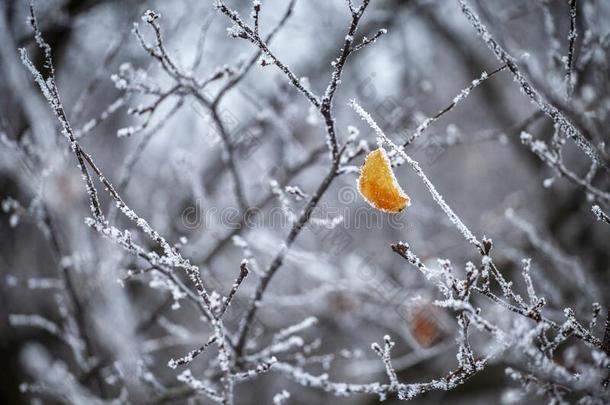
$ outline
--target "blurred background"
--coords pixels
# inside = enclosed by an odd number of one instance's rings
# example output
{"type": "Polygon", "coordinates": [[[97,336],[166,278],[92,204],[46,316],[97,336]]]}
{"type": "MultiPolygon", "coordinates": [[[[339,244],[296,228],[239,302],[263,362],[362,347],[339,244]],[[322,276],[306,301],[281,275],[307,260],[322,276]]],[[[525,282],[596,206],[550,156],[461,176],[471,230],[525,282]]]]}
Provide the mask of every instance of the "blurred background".
{"type": "MultiPolygon", "coordinates": [[[[207,1],[48,0],[34,2],[41,30],[52,48],[59,90],[70,120],[81,142],[114,185],[121,183],[125,202],[200,268],[209,287],[226,295],[239,271],[240,260],[248,256],[254,272],[241,286],[226,323],[234,331],[260,272],[274,258],[290,228],[270,181],[312,194],[329,167],[323,121],[276,67],[257,64],[221,100],[217,110],[236,148],[236,167],[242,177],[247,204],[261,211],[252,222],[244,225],[217,129],[209,112],[188,95],[171,94],[149,116],[132,111],[156,100],[142,88],[160,94],[175,84],[130,32],[135,21],[148,41],[155,37],[140,17],[148,9],[158,12],[167,52],[183,67],[203,79],[224,66],[237,67],[257,52],[249,42],[226,35],[231,23],[207,1]]],[[[113,399],[127,385],[133,403],[209,401],[161,395],[157,385],[175,389],[181,384],[167,362],[201,345],[210,330],[184,298],[175,302],[167,286],[150,272],[129,276],[146,265],[84,224],[91,212],[78,168],[52,111],[19,58],[18,49],[24,47],[37,66],[44,62],[27,21],[28,3],[21,0],[0,1],[0,116],[3,141],[0,151],[0,381],[0,403],[61,402],[57,397],[20,392],[20,383],[36,381],[62,364],[94,395],[113,399]],[[74,328],[84,330],[88,355],[98,360],[99,368],[81,374],[70,346],[84,343],[66,338],[74,328]],[[77,297],[65,296],[66,268],[77,297]],[[145,368],[149,381],[134,371],[145,368]]],[[[406,241],[421,258],[436,264],[436,258],[450,259],[459,273],[467,261],[480,262],[480,257],[439,210],[416,174],[405,164],[394,171],[413,205],[395,217],[375,211],[357,194],[357,170],[340,175],[327,192],[268,288],[256,318],[254,335],[263,341],[276,332],[313,315],[319,322],[301,334],[314,355],[336,354],[307,365],[312,373],[328,372],[333,381],[386,382],[383,364],[369,347],[388,333],[397,343],[393,353],[401,382],[418,382],[443,375],[455,366],[455,319],[451,313],[430,304],[438,295],[433,286],[389,248],[391,243],[406,241]]],[[[486,80],[407,149],[456,212],[477,236],[493,238],[495,258],[507,278],[519,278],[522,257],[532,258],[532,276],[552,318],[561,319],[563,308],[570,305],[587,324],[593,302],[609,307],[610,228],[590,213],[595,200],[581,187],[559,176],[520,141],[521,129],[550,144],[554,134],[553,122],[540,114],[505,70],[486,80]]],[[[389,33],[350,57],[334,102],[338,138],[344,143],[352,125],[374,149],[375,135],[346,104],[355,98],[394,141],[403,143],[423,119],[445,108],[474,79],[501,66],[453,1],[373,0],[357,32],[370,37],[382,27],[389,33]]],[[[544,95],[559,106],[604,152],[610,109],[609,47],[610,3],[600,0],[578,2],[574,95],[565,103],[564,63],[570,26],[568,1],[473,1],[469,3],[544,95]]],[[[298,0],[292,14],[270,44],[275,54],[318,94],[324,91],[351,20],[345,0],[298,0]]],[[[509,353],[497,356],[489,367],[456,390],[432,392],[413,400],[418,403],[538,403],[544,398],[518,394],[520,386],[505,375],[504,368],[516,360],[509,353]]],[[[313,388],[305,388],[273,371],[237,386],[235,403],[270,402],[283,388],[292,394],[287,403],[378,403],[377,396],[336,397],[313,388]]],[[[283,16],[287,1],[265,0],[261,12],[261,30],[268,33],[283,16]]],[[[582,179],[591,167],[585,155],[568,140],[562,159],[582,179]]],[[[504,310],[485,301],[486,316],[509,330],[514,319],[504,310]]],[[[208,373],[215,355],[206,352],[189,366],[195,375],[208,373]]],[[[580,345],[558,353],[560,363],[577,369],[580,345]]],[[[482,333],[474,331],[473,346],[485,350],[494,342],[482,333]]],[[[228,4],[248,19],[250,2],[232,1],[228,4]]],[[[590,183],[608,191],[608,174],[599,172],[590,183]]],[[[306,200],[287,195],[288,205],[297,213],[306,200]]],[[[136,228],[119,214],[114,225],[123,230],[136,228]]],[[[205,88],[213,96],[227,79],[222,77],[205,88]]],[[[153,250],[153,244],[133,230],[134,237],[153,250]]],[[[112,205],[100,186],[103,207],[112,205]]],[[[350,164],[361,166],[364,154],[350,164]]]]}

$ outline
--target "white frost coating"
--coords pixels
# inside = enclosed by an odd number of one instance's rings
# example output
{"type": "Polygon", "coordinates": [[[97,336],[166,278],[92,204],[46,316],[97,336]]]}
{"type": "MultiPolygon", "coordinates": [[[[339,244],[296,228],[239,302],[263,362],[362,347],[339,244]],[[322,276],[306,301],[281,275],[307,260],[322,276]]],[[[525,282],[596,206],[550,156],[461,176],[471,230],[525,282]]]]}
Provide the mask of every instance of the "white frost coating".
{"type": "Polygon", "coordinates": [[[274,395],[273,400],[273,404],[276,405],[282,405],[286,403],[290,397],[291,396],[289,392],[285,390],[283,390],[279,393],[274,395]]]}
{"type": "Polygon", "coordinates": [[[277,198],[280,203],[282,211],[290,223],[296,222],[296,215],[294,211],[290,205],[290,202],[285,193],[279,185],[278,181],[271,179],[269,183],[272,192],[277,198]]]}
{"type": "Polygon", "coordinates": [[[64,337],[63,333],[57,324],[39,315],[33,314],[34,315],[16,314],[9,314],[8,320],[10,325],[15,326],[27,326],[45,330],[46,331],[55,336],[62,338],[64,337]]]}
{"type": "Polygon", "coordinates": [[[343,223],[344,219],[343,215],[336,215],[338,216],[327,218],[320,218],[314,217],[310,218],[310,223],[314,225],[321,226],[327,229],[332,229],[336,228],[339,224],[343,223]]]}
{"type": "Polygon", "coordinates": [[[550,188],[553,184],[556,178],[554,177],[550,177],[543,180],[543,186],[546,188],[550,188]]]}
{"type": "Polygon", "coordinates": [[[288,336],[293,335],[305,329],[312,327],[318,323],[318,318],[311,316],[296,324],[286,328],[280,331],[272,337],[272,342],[278,342],[287,338],[288,336]]]}
{"type": "Polygon", "coordinates": [[[598,221],[600,221],[610,223],[610,216],[607,215],[599,206],[600,205],[595,205],[593,206],[592,207],[592,211],[596,217],[598,221]]]}
{"type": "Polygon", "coordinates": [[[209,383],[196,379],[192,374],[191,369],[187,369],[177,376],[177,380],[186,384],[191,388],[196,391],[200,392],[206,395],[216,402],[222,402],[222,397],[213,389],[209,383]]]}
{"type": "Polygon", "coordinates": [[[149,281],[149,286],[154,289],[166,290],[170,292],[174,301],[171,308],[175,310],[180,308],[180,300],[186,298],[187,295],[174,283],[160,272],[153,270],[151,272],[152,278],[150,282],[149,281]]]}
{"type": "Polygon", "coordinates": [[[29,289],[38,289],[42,290],[51,289],[59,289],[63,288],[63,283],[59,279],[49,278],[29,278],[27,281],[27,285],[29,289]]]}
{"type": "Polygon", "coordinates": [[[232,240],[233,244],[241,249],[244,256],[241,263],[243,265],[248,265],[256,274],[260,275],[260,268],[248,241],[239,235],[233,235],[232,240]]]}
{"type": "MultiPolygon", "coordinates": [[[[417,115],[421,116],[422,121],[413,133],[407,140],[404,145],[400,146],[401,149],[410,144],[420,137],[427,128],[440,118],[443,114],[452,109],[462,101],[467,98],[471,91],[480,85],[489,78],[493,76],[493,74],[498,72],[504,68],[500,68],[493,73],[491,75],[484,71],[481,74],[479,78],[475,79],[465,88],[460,91],[454,98],[451,105],[435,115],[430,117],[425,117],[422,112],[417,115]]],[[[398,152],[391,151],[390,157],[393,159],[398,152]]]]}
{"type": "Polygon", "coordinates": [[[300,201],[301,200],[309,197],[307,193],[303,192],[298,186],[286,186],[285,189],[286,193],[287,193],[293,197],[296,201],[300,201]]]}
{"type": "Polygon", "coordinates": [[[233,374],[231,377],[237,381],[241,381],[250,379],[267,372],[271,370],[271,368],[277,361],[277,357],[272,357],[264,361],[259,364],[254,368],[241,373],[233,374]]]}

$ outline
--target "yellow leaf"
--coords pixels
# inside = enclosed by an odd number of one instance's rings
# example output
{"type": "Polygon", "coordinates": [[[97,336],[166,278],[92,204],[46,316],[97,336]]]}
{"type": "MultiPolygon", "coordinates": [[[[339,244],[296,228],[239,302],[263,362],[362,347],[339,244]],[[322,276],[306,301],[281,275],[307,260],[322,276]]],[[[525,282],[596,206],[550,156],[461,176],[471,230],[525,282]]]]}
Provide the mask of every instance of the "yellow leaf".
{"type": "Polygon", "coordinates": [[[410,199],[401,188],[397,181],[391,168],[390,162],[384,148],[381,147],[367,154],[358,182],[358,190],[365,200],[375,208],[384,212],[393,213],[398,213],[410,205],[410,199]]]}

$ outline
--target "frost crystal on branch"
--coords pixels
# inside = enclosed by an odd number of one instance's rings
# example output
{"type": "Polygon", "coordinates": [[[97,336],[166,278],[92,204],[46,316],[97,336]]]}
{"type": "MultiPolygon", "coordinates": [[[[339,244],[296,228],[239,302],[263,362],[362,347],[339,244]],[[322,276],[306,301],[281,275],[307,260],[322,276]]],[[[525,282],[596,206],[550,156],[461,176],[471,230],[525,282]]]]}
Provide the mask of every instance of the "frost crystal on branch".
{"type": "Polygon", "coordinates": [[[610,224],[610,217],[604,212],[602,210],[598,205],[594,205],[592,208],[592,212],[593,212],[598,221],[602,221],[607,223],[610,224]]]}

